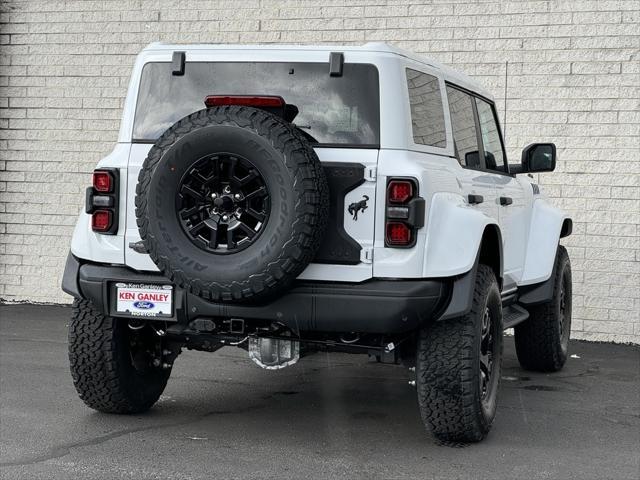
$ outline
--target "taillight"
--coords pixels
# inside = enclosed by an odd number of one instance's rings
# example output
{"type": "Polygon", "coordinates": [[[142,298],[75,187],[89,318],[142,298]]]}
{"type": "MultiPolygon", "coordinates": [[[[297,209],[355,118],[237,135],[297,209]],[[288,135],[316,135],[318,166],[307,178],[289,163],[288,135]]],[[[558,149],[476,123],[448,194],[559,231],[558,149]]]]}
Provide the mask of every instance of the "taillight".
{"type": "Polygon", "coordinates": [[[412,243],[412,233],[410,227],[404,223],[400,222],[387,222],[386,227],[386,236],[387,244],[391,246],[406,246],[412,243]]]}
{"type": "Polygon", "coordinates": [[[408,248],[414,246],[416,242],[416,231],[424,225],[425,207],[425,200],[418,196],[417,182],[413,179],[393,178],[387,182],[385,221],[385,246],[397,248],[408,248]]]}
{"type": "Polygon", "coordinates": [[[112,175],[109,171],[103,170],[96,170],[93,174],[93,187],[97,192],[104,193],[111,193],[113,190],[114,184],[112,175]]]}
{"type": "Polygon", "coordinates": [[[391,203],[405,203],[412,198],[413,194],[413,183],[408,180],[391,180],[388,185],[388,201],[391,203]]]}
{"type": "Polygon", "coordinates": [[[116,234],[118,227],[118,182],[119,176],[118,169],[112,168],[102,168],[94,171],[92,179],[92,186],[87,188],[86,195],[86,213],[91,214],[91,227],[93,231],[104,234],[116,234]]]}
{"type": "Polygon", "coordinates": [[[111,228],[113,219],[113,215],[111,211],[107,210],[98,210],[93,212],[92,217],[92,229],[97,232],[107,232],[111,228]]]}

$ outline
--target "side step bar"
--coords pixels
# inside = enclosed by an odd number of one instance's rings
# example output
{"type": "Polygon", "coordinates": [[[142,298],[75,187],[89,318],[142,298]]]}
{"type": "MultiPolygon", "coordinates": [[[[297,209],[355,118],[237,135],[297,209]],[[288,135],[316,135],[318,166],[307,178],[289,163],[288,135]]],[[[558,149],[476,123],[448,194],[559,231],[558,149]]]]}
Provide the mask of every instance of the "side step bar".
{"type": "Polygon", "coordinates": [[[524,321],[529,318],[529,312],[518,304],[514,303],[503,308],[503,328],[506,329],[511,328],[524,321]]]}

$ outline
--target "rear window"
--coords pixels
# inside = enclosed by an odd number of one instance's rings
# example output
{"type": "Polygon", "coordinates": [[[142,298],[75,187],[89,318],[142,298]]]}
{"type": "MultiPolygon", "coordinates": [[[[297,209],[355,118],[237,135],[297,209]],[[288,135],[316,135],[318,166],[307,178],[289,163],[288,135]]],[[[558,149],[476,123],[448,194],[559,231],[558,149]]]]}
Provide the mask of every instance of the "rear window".
{"type": "Polygon", "coordinates": [[[293,63],[187,62],[183,76],[173,76],[170,63],[147,63],[143,69],[133,129],[133,142],[154,141],[167,129],[183,117],[204,108],[204,98],[209,95],[281,95],[286,102],[298,106],[299,112],[293,122],[314,144],[345,144],[361,146],[377,146],[379,142],[379,93],[378,72],[374,65],[344,63],[343,75],[339,77],[330,77],[327,63],[293,63]]]}

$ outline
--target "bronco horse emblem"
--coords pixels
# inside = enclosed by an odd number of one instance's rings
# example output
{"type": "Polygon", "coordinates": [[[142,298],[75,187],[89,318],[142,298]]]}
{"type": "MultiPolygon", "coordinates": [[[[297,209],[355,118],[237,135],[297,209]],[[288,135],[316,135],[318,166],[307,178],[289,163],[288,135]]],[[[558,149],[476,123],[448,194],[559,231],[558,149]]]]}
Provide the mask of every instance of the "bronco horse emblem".
{"type": "Polygon", "coordinates": [[[358,212],[360,211],[364,212],[368,208],[367,203],[369,199],[368,195],[363,195],[363,199],[357,202],[355,202],[349,205],[348,210],[349,214],[353,215],[353,220],[358,221],[358,212]]]}

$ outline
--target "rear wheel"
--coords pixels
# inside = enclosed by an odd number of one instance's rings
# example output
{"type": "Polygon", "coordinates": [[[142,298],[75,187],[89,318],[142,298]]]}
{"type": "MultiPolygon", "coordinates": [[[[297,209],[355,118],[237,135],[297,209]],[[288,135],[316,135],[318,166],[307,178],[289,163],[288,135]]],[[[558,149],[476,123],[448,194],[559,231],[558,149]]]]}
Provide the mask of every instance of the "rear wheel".
{"type": "Polygon", "coordinates": [[[170,368],[165,368],[157,361],[162,355],[162,343],[155,331],[146,323],[136,330],[129,328],[128,321],[105,316],[98,312],[89,301],[75,299],[69,330],[69,360],[74,385],[81,399],[91,408],[105,413],[138,413],[148,410],[158,399],[163,392],[170,374],[170,368]]]}
{"type": "Polygon", "coordinates": [[[554,270],[555,274],[555,282],[553,296],[549,302],[529,308],[530,318],[515,327],[515,343],[518,359],[522,367],[528,370],[546,372],[560,371],[566,362],[571,328],[572,294],[572,280],[570,260],[565,247],[560,245],[557,252],[554,270]]]}
{"type": "Polygon", "coordinates": [[[426,427],[441,441],[456,442],[476,442],[482,440],[490,430],[496,412],[498,387],[501,373],[502,349],[502,313],[500,293],[493,270],[485,265],[479,265],[476,278],[472,308],[467,315],[454,319],[437,322],[422,329],[419,335],[416,360],[416,382],[420,412],[426,427]]]}

